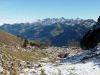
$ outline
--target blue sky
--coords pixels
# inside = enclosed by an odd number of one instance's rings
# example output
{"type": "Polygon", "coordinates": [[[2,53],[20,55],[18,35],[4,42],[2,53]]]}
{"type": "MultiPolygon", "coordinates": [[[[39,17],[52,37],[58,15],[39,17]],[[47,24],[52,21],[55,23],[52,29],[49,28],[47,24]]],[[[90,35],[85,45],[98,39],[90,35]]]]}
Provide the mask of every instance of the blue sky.
{"type": "Polygon", "coordinates": [[[32,22],[38,20],[36,19],[52,18],[57,18],[64,17],[69,19],[70,18],[74,18],[74,19],[78,17],[78,18],[89,19],[87,18],[95,19],[95,21],[100,14],[100,0],[0,0],[0,24],[7,23],[14,23],[18,22],[16,23],[25,22],[32,22]]]}

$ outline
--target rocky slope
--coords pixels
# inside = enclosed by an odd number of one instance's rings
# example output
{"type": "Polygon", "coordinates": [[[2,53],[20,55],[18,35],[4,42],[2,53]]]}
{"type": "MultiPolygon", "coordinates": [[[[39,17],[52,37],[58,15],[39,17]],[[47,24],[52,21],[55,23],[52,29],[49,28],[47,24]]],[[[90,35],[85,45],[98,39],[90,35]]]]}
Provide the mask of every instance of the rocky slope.
{"type": "Polygon", "coordinates": [[[96,47],[90,50],[82,50],[79,48],[69,48],[53,47],[49,47],[45,49],[33,48],[25,48],[27,49],[21,48],[15,48],[15,46],[12,50],[12,48],[8,46],[9,47],[1,46],[0,49],[0,74],[4,74],[6,73],[8,75],[99,75],[100,71],[100,45],[99,43],[96,47]]]}
{"type": "Polygon", "coordinates": [[[100,17],[99,17],[96,23],[93,27],[93,28],[88,31],[83,37],[84,38],[82,38],[80,43],[82,48],[84,49],[88,49],[93,48],[99,43],[100,43],[100,17]]]}
{"type": "Polygon", "coordinates": [[[43,66],[36,68],[33,67],[32,69],[30,69],[26,68],[22,70],[24,72],[19,75],[25,75],[23,74],[30,75],[99,75],[100,73],[100,58],[99,60],[100,56],[100,45],[98,45],[98,46],[91,50],[87,50],[81,51],[72,55],[69,54],[67,58],[65,58],[58,60],[56,64],[48,63],[39,63],[43,66]]]}

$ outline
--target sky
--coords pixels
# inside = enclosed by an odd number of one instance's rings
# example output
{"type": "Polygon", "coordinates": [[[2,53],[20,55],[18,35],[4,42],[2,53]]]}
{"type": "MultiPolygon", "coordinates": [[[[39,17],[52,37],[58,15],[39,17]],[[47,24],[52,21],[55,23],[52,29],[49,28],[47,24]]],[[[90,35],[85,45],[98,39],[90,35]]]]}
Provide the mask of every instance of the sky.
{"type": "Polygon", "coordinates": [[[77,18],[88,19],[92,19],[96,20],[100,14],[100,0],[0,0],[0,25],[4,24],[5,23],[10,23],[10,24],[14,23],[29,22],[33,22],[39,19],[52,18],[57,18],[64,17],[68,19],[73,18],[73,19],[77,18]]]}

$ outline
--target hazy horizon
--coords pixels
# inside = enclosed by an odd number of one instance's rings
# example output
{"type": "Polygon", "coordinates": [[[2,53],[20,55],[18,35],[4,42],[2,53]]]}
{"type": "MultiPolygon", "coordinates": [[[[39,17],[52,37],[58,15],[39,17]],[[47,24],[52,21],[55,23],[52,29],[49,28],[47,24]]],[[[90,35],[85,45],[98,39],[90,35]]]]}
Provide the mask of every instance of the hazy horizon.
{"type": "Polygon", "coordinates": [[[100,4],[100,0],[0,0],[0,25],[4,24],[5,23],[11,23],[9,24],[18,23],[33,22],[39,19],[52,18],[58,18],[63,17],[67,19],[72,19],[70,18],[76,19],[74,18],[88,19],[92,19],[96,20],[98,18],[100,10],[99,11],[100,4]]]}

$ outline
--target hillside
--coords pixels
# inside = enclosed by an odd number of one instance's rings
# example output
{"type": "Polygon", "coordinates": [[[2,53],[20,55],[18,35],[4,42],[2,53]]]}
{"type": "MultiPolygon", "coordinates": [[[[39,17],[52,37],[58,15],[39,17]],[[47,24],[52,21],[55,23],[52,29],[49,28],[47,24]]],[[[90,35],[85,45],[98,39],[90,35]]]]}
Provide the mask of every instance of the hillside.
{"type": "Polygon", "coordinates": [[[36,49],[37,50],[33,49],[32,51],[28,51],[28,49],[25,51],[22,50],[21,52],[17,50],[13,51],[9,50],[8,52],[7,49],[9,48],[2,49],[1,47],[0,49],[0,53],[1,57],[0,59],[2,59],[0,63],[0,74],[2,75],[6,73],[8,74],[6,75],[99,75],[100,73],[100,44],[97,44],[99,45],[94,48],[95,49],[87,50],[82,50],[77,48],[77,49],[68,48],[54,47],[49,47],[46,49],[40,49],[42,50],[36,49]],[[67,56],[65,57],[61,57],[60,59],[59,54],[61,54],[62,53],[67,53],[67,56]],[[47,55],[49,56],[44,56],[47,55]],[[53,60],[54,62],[51,61],[53,60]],[[12,64],[13,62],[13,66],[12,64]],[[11,69],[13,70],[10,70],[11,69]]]}
{"type": "Polygon", "coordinates": [[[0,30],[0,43],[3,44],[3,43],[7,45],[13,45],[13,46],[17,45],[21,45],[22,43],[22,41],[15,36],[2,30],[0,30]]]}
{"type": "Polygon", "coordinates": [[[1,26],[2,29],[14,35],[19,35],[28,39],[42,41],[40,42],[45,42],[50,45],[55,46],[64,46],[68,44],[68,42],[72,41],[73,40],[77,42],[77,41],[79,42],[82,37],[95,23],[95,21],[91,19],[84,20],[82,19],[73,19],[57,18],[48,18],[46,19],[40,20],[33,23],[23,23],[9,24],[5,24],[1,26]]]}
{"type": "Polygon", "coordinates": [[[38,60],[40,60],[42,58],[46,57],[47,55],[39,49],[37,48],[32,47],[30,48],[24,48],[21,46],[23,42],[22,41],[21,39],[13,35],[2,30],[0,30],[0,75],[5,75],[6,72],[6,75],[20,75],[20,74],[16,72],[19,71],[17,72],[21,71],[22,68],[28,66],[27,64],[28,62],[30,66],[30,63],[34,63],[36,62],[37,64],[38,60]]]}
{"type": "Polygon", "coordinates": [[[100,44],[100,15],[96,23],[93,27],[93,28],[88,31],[83,37],[80,42],[81,48],[85,49],[89,49],[94,48],[99,42],[100,44]]]}

